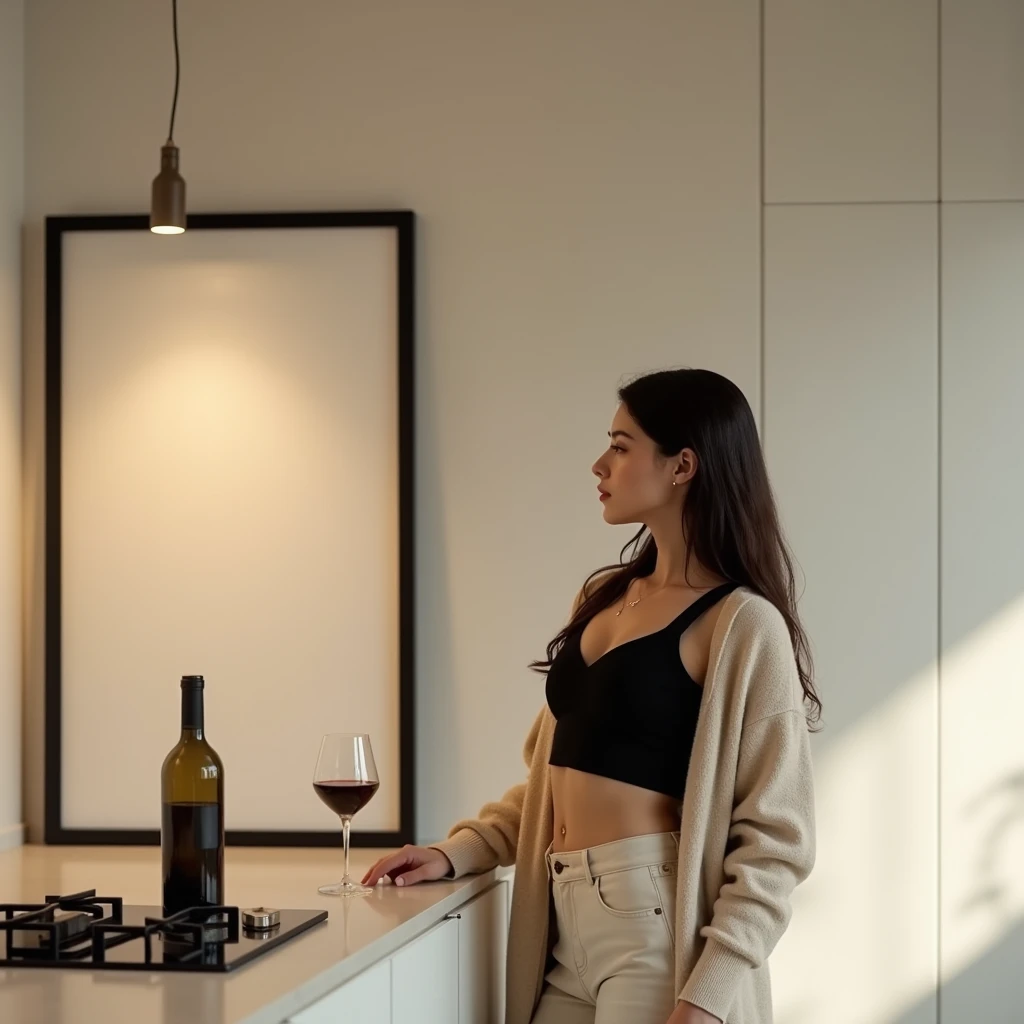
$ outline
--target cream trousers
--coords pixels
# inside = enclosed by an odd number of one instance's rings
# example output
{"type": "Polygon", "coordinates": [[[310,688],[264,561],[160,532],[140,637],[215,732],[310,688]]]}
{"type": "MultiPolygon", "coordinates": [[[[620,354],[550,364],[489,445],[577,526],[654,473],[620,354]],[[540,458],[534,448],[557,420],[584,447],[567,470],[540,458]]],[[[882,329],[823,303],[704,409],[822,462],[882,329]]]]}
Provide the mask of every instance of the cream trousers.
{"type": "Polygon", "coordinates": [[[674,924],[679,832],[642,835],[578,851],[553,853],[549,847],[547,859],[557,931],[553,950],[554,964],[548,974],[531,1024],[664,1024],[674,1008],[674,924]]]}

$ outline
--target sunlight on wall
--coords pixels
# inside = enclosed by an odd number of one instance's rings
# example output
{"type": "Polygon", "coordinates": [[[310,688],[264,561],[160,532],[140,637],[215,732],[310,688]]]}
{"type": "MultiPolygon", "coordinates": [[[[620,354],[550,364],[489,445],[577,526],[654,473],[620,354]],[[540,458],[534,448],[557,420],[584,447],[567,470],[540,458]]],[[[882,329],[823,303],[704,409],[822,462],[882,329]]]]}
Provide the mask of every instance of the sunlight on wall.
{"type": "MultiPolygon", "coordinates": [[[[815,755],[818,826],[818,861],[812,876],[795,894],[793,924],[771,958],[778,1024],[888,1024],[916,1004],[934,999],[937,983],[938,918],[937,783],[938,730],[936,670],[933,664],[914,677],[884,705],[815,755]]],[[[1019,652],[1024,633],[1023,597],[948,653],[943,662],[943,939],[946,980],[980,957],[1024,916],[1024,880],[1018,866],[1024,862],[1024,745],[1019,739],[1024,710],[1024,672],[1019,652]]]]}
{"type": "Polygon", "coordinates": [[[957,975],[1024,917],[1024,742],[1020,733],[1024,716],[1024,660],[1020,654],[1024,636],[1024,594],[947,655],[943,664],[942,860],[942,935],[944,980],[957,975]]]}
{"type": "Polygon", "coordinates": [[[871,717],[858,723],[815,757],[818,852],[816,867],[794,898],[794,920],[772,960],[777,1024],[877,1024],[888,1019],[897,1007],[915,1000],[936,983],[937,805],[936,778],[937,740],[936,671],[933,664],[916,676],[871,717]]]}

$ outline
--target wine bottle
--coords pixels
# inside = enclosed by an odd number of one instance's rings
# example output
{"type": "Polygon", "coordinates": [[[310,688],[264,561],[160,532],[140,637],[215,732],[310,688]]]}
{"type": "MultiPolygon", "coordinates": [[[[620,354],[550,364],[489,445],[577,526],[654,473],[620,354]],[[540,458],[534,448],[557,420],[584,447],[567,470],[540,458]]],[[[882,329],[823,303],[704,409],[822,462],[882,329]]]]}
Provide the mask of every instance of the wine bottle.
{"type": "Polygon", "coordinates": [[[224,905],[224,849],[223,764],[206,737],[204,723],[204,678],[200,674],[181,677],[181,737],[164,760],[161,773],[162,811],[161,841],[163,877],[163,911],[169,915],[187,908],[224,905]]]}

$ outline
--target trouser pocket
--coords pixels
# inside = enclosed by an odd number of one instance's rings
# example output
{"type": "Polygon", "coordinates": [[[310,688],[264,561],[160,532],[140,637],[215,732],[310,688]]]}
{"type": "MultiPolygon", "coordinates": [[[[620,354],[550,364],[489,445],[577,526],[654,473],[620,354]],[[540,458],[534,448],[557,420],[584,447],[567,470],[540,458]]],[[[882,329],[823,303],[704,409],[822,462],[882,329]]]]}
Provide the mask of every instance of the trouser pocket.
{"type": "Polygon", "coordinates": [[[599,906],[611,916],[625,918],[653,916],[663,913],[664,909],[651,866],[643,866],[613,871],[596,876],[593,882],[594,896],[599,906]]]}

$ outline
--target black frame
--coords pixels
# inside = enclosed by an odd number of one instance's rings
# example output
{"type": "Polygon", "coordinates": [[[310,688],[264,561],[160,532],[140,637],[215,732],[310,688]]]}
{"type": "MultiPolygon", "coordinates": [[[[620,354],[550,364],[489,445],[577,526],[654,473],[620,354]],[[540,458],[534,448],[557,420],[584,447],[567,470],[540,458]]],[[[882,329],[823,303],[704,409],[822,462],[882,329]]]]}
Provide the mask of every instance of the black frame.
{"type": "MultiPolygon", "coordinates": [[[[187,216],[187,230],[266,228],[393,228],[397,230],[398,456],[399,542],[399,830],[351,833],[352,847],[391,847],[415,842],[415,737],[414,526],[415,214],[409,210],[199,214],[187,216]]],[[[67,232],[149,230],[149,215],[47,216],[46,220],[45,283],[45,840],[46,844],[158,845],[159,829],[80,829],[63,827],[61,814],[62,730],[62,613],[61,500],[63,235],[67,232]]],[[[341,845],[341,829],[326,831],[226,831],[226,843],[239,846],[301,847],[331,847],[341,845]]]]}

